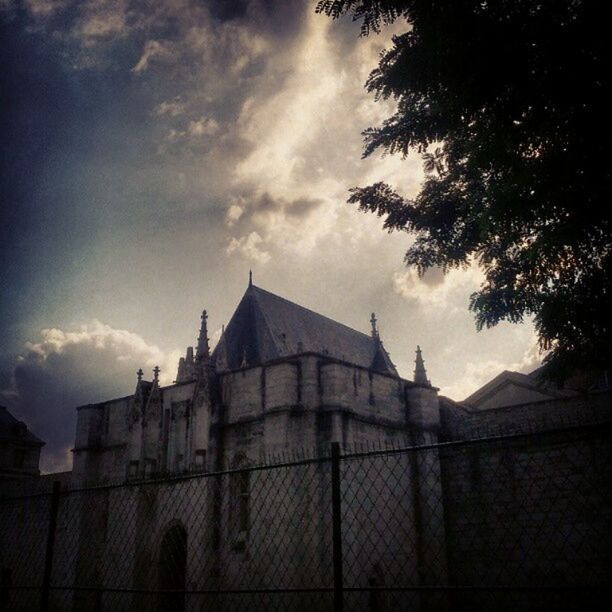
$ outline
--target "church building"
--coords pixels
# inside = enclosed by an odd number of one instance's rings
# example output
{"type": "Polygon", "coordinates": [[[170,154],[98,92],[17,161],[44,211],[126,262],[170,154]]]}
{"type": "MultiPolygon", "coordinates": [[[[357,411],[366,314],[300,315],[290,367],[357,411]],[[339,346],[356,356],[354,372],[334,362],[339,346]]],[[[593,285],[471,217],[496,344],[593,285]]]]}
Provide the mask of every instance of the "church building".
{"type": "Polygon", "coordinates": [[[244,463],[255,464],[280,451],[300,449],[328,453],[331,441],[338,441],[347,449],[371,444],[411,444],[417,431],[434,433],[439,423],[438,391],[429,384],[419,347],[413,381],[401,379],[379,335],[373,313],[369,336],[255,286],[251,281],[214,351],[210,351],[205,310],[196,347],[189,347],[179,363],[175,384],[168,386],[159,385],[159,368],[154,369],[152,380],[145,380],[143,371],[139,371],[134,395],[78,408],[73,476],[80,482],[100,482],[221,469],[244,463]]]}
{"type": "MultiPolygon", "coordinates": [[[[612,398],[607,376],[581,377],[563,389],[541,383],[535,374],[504,372],[460,403],[439,395],[428,379],[419,346],[412,381],[400,377],[381,339],[373,313],[370,334],[357,331],[254,285],[251,281],[215,348],[210,351],[206,310],[202,315],[198,341],[179,361],[175,383],[162,387],[157,366],[150,380],[139,369],[133,394],[78,408],[73,472],[27,479],[20,495],[10,486],[0,507],[0,568],[7,584],[32,585],[43,575],[51,482],[56,482],[57,520],[51,584],[62,586],[50,593],[51,609],[96,610],[250,610],[255,609],[330,610],[332,576],[343,576],[347,610],[471,610],[560,609],[541,600],[540,586],[610,584],[611,487],[610,438],[612,398]],[[461,591],[464,585],[528,588],[499,602],[483,589],[461,591]],[[343,569],[336,574],[331,532],[341,535],[343,569]]],[[[14,609],[32,609],[26,588],[12,593],[14,609]]],[[[592,609],[581,591],[566,601],[569,609],[592,609]]],[[[42,441],[20,436],[37,453],[42,441]]]]}

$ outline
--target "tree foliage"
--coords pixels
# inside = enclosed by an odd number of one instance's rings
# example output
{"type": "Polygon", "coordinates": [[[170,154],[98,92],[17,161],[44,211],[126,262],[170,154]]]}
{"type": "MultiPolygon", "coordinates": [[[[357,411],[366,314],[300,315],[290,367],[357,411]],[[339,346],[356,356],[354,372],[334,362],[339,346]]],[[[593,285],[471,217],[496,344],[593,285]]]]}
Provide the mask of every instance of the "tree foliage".
{"type": "Polygon", "coordinates": [[[349,201],[384,218],[386,229],[411,231],[417,238],[405,256],[407,264],[417,266],[420,272],[437,265],[446,270],[476,261],[484,271],[486,281],[470,299],[479,329],[506,320],[517,322],[533,316],[542,350],[547,350],[548,375],[562,378],[575,369],[606,368],[612,363],[610,323],[611,303],[610,126],[611,102],[609,25],[603,14],[604,3],[577,0],[321,0],[316,9],[336,19],[348,13],[361,22],[363,36],[399,19],[406,22],[406,32],[395,37],[365,84],[377,99],[394,99],[397,110],[380,125],[364,130],[364,157],[376,151],[405,155],[414,151],[424,158],[425,180],[417,197],[408,200],[383,183],[352,189],[349,201]]]}

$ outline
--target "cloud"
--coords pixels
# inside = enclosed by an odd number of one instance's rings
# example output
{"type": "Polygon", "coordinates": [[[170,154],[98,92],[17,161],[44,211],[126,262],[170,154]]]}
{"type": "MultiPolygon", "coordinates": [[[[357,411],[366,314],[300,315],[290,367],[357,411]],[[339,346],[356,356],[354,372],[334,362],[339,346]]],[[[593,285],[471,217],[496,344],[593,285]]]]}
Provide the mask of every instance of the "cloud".
{"type": "MultiPolygon", "coordinates": [[[[71,320],[132,320],[167,347],[189,343],[186,321],[206,304],[217,322],[228,321],[246,277],[245,265],[255,268],[257,283],[367,333],[369,313],[376,310],[388,349],[401,371],[410,376],[417,342],[425,349],[429,376],[436,385],[476,385],[495,368],[519,362],[529,339],[506,328],[476,334],[466,300],[478,284],[477,274],[453,272],[443,278],[438,269],[420,279],[400,264],[410,239],[403,233],[385,234],[380,220],[346,204],[348,188],[384,179],[410,198],[417,191],[423,175],[419,156],[362,159],[362,129],[379,124],[393,109],[393,100],[375,102],[362,86],[390,37],[406,26],[399,21],[381,35],[359,38],[359,25],[314,14],[312,3],[293,0],[225,2],[174,0],[145,3],[136,0],[88,1],[28,0],[27,33],[17,32],[6,47],[18,65],[16,75],[28,69],[35,87],[15,77],[23,118],[12,140],[22,148],[12,158],[29,160],[22,175],[11,183],[30,190],[13,217],[27,220],[27,231],[6,223],[5,251],[10,255],[14,291],[8,293],[10,328],[3,337],[3,351],[13,353],[52,319],[67,336],[41,357],[36,351],[24,355],[22,373],[40,372],[19,387],[23,397],[28,383],[39,397],[41,380],[52,377],[52,397],[59,395],[57,369],[78,351],[87,353],[82,363],[72,364],[65,382],[71,397],[51,404],[61,422],[74,417],[72,406],[131,392],[135,370],[156,360],[172,376],[175,365],[163,366],[163,351],[140,350],[134,337],[120,353],[110,345],[111,332],[97,349],[90,324],[85,337],[72,339],[71,320]],[[40,129],[32,130],[30,116],[39,117],[40,129]],[[45,116],[36,104],[50,99],[45,116]],[[45,57],[57,72],[38,62],[45,57]]],[[[40,436],[51,439],[51,420],[38,420],[40,436]]],[[[41,399],[27,414],[46,413],[41,399]]],[[[67,448],[73,441],[73,430],[64,439],[67,448]]]]}
{"type": "Polygon", "coordinates": [[[260,248],[264,241],[257,232],[254,231],[247,235],[237,238],[232,238],[226,250],[229,255],[236,252],[241,254],[245,259],[258,263],[265,264],[269,261],[271,257],[269,252],[260,248]]]}
{"type": "MultiPolygon", "coordinates": [[[[333,225],[322,223],[319,215],[315,214],[318,209],[325,205],[325,199],[302,197],[292,200],[272,196],[267,192],[260,194],[253,194],[249,197],[231,198],[226,213],[226,226],[231,227],[236,226],[242,235],[232,237],[229,241],[228,254],[239,253],[251,260],[266,263],[272,256],[289,252],[307,254],[311,252],[319,239],[330,231],[333,225]],[[259,246],[265,242],[267,250],[263,252],[259,246]]],[[[334,214],[332,205],[327,212],[334,214]]]]}
{"type": "Polygon", "coordinates": [[[225,222],[228,227],[232,227],[234,225],[239,221],[242,216],[244,212],[244,201],[241,197],[240,199],[232,199],[226,211],[225,222]]]}
{"type": "Polygon", "coordinates": [[[146,41],[141,55],[139,59],[132,69],[132,72],[137,73],[141,73],[147,70],[153,61],[166,61],[175,57],[175,51],[169,42],[154,40],[146,41]]]}
{"type": "Polygon", "coordinates": [[[26,422],[32,431],[48,443],[43,449],[42,470],[55,471],[70,468],[69,451],[74,443],[76,416],[75,408],[81,405],[123,396],[134,391],[136,369],[142,367],[151,378],[150,370],[157,364],[161,367],[160,379],[162,384],[169,384],[175,376],[180,352],[174,351],[167,353],[148,343],[139,335],[126,330],[116,329],[95,320],[72,331],[53,328],[41,330],[40,341],[26,344],[26,350],[14,366],[12,387],[0,393],[1,400],[16,417],[26,422]]]}
{"type": "Polygon", "coordinates": [[[34,16],[46,17],[53,14],[67,6],[70,2],[70,0],[25,0],[25,6],[34,16]]]}
{"type": "Polygon", "coordinates": [[[82,43],[86,48],[108,40],[112,37],[115,41],[119,38],[126,36],[129,32],[127,21],[127,3],[122,0],[95,0],[87,2],[83,2],[78,5],[80,10],[71,30],[71,35],[82,43]]]}
{"type": "MultiPolygon", "coordinates": [[[[181,147],[183,151],[188,150],[193,154],[199,151],[203,152],[197,145],[202,144],[203,137],[215,135],[220,129],[220,125],[214,118],[208,117],[201,117],[200,119],[188,121],[186,125],[183,129],[175,127],[170,128],[167,132],[165,138],[166,142],[173,144],[180,143],[181,147]]],[[[163,147],[159,149],[160,153],[164,154],[167,150],[163,147]]]]}
{"type": "Polygon", "coordinates": [[[537,337],[533,333],[530,345],[525,351],[521,359],[516,361],[506,362],[495,359],[467,360],[461,374],[455,382],[442,388],[441,393],[459,401],[462,401],[496,376],[505,370],[527,373],[531,372],[541,365],[542,358],[537,343],[537,337]]]}
{"type": "Polygon", "coordinates": [[[235,164],[232,191],[244,194],[249,204],[230,241],[239,240],[254,231],[261,237],[273,259],[291,254],[310,258],[324,240],[342,250],[347,242],[367,244],[372,240],[365,229],[372,226],[364,217],[345,214],[349,186],[365,183],[364,177],[383,178],[410,192],[421,177],[420,163],[402,163],[401,159],[361,160],[361,130],[382,117],[379,107],[361,87],[381,51],[393,33],[367,39],[348,36],[330,20],[311,11],[304,15],[300,35],[295,37],[291,47],[267,56],[266,74],[283,75],[281,83],[270,79],[254,81],[240,108],[235,124],[239,138],[251,146],[235,164]]]}
{"type": "Polygon", "coordinates": [[[155,117],[164,117],[162,116],[176,117],[185,113],[186,105],[182,102],[181,102],[179,96],[171,100],[167,100],[160,103],[154,108],[151,114],[155,117]]]}
{"type": "Polygon", "coordinates": [[[482,273],[475,264],[466,269],[452,269],[445,274],[439,269],[433,269],[426,272],[424,276],[420,277],[415,267],[410,267],[400,272],[395,272],[392,277],[393,291],[408,301],[423,308],[436,308],[459,309],[464,310],[467,306],[469,295],[477,290],[484,277],[482,273]]]}
{"type": "Polygon", "coordinates": [[[194,121],[190,121],[186,132],[191,136],[199,136],[212,135],[218,132],[220,128],[219,124],[214,118],[208,117],[202,117],[199,119],[194,121]]]}

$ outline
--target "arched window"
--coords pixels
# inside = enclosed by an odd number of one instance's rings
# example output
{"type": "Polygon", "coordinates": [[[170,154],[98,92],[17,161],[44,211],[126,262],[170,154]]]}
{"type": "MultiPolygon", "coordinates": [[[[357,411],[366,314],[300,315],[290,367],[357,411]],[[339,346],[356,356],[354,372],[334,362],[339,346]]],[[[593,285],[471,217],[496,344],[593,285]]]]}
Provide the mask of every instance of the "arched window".
{"type": "Polygon", "coordinates": [[[162,612],[179,612],[185,610],[185,597],[184,593],[186,582],[187,548],[187,532],[181,524],[174,524],[166,530],[160,545],[158,576],[158,590],[163,591],[179,591],[175,593],[160,593],[158,609],[162,612]]]}
{"type": "Polygon", "coordinates": [[[244,455],[238,455],[234,460],[232,464],[232,469],[237,470],[230,475],[230,499],[229,518],[230,536],[234,550],[244,550],[250,527],[250,472],[242,469],[247,467],[247,462],[244,455]]]}

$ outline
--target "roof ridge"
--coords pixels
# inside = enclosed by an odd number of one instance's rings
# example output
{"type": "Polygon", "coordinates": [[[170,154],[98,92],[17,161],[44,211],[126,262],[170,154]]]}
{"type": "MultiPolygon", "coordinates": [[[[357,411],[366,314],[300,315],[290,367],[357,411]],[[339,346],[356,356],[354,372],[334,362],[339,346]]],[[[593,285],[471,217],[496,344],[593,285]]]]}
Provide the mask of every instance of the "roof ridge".
{"type": "Polygon", "coordinates": [[[249,288],[251,290],[256,290],[269,295],[290,305],[299,308],[312,314],[320,318],[327,320],[335,325],[340,326],[350,331],[361,335],[370,340],[372,340],[371,336],[361,331],[355,329],[330,317],[324,315],[290,300],[254,285],[249,288]]]}

